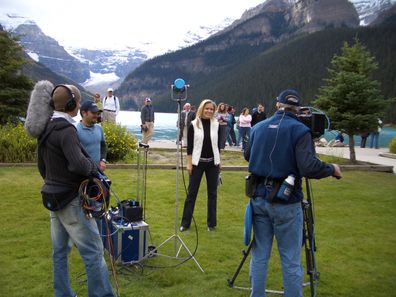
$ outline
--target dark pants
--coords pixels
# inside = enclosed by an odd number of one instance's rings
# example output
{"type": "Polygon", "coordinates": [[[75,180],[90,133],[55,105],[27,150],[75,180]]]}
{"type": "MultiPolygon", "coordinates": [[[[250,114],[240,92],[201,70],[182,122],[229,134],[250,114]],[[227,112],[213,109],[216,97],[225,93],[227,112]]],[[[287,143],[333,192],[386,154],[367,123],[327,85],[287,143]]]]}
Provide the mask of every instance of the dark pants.
{"type": "Polygon", "coordinates": [[[219,125],[219,147],[220,149],[224,149],[225,147],[226,141],[230,128],[228,125],[219,125]]]}
{"type": "Polygon", "coordinates": [[[233,124],[229,132],[227,139],[230,146],[235,145],[236,145],[237,141],[236,140],[236,136],[234,128],[234,126],[233,124]]]}
{"type": "Polygon", "coordinates": [[[360,146],[361,148],[365,148],[367,139],[368,136],[361,136],[361,142],[360,146]]]}
{"type": "Polygon", "coordinates": [[[199,162],[198,166],[193,166],[192,174],[189,178],[189,183],[187,196],[185,201],[183,215],[181,225],[185,227],[189,227],[190,226],[195,204],[201,181],[203,173],[205,172],[207,184],[208,205],[207,216],[207,223],[208,227],[215,227],[216,225],[217,192],[218,181],[219,171],[219,166],[214,165],[214,161],[210,162],[199,162]]]}

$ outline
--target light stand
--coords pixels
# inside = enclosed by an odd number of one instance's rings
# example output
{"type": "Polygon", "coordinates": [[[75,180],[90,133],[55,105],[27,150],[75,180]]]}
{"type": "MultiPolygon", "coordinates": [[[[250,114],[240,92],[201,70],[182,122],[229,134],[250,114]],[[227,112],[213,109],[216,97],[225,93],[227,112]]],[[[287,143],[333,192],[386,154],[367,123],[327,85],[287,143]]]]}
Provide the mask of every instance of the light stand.
{"type": "MultiPolygon", "coordinates": [[[[180,150],[181,142],[177,140],[176,161],[176,183],[175,206],[175,218],[174,233],[163,242],[157,247],[149,252],[148,256],[161,255],[156,253],[159,248],[160,248],[172,240],[174,240],[174,248],[175,256],[171,257],[180,260],[186,261],[192,259],[203,273],[204,271],[196,259],[187,246],[178,234],[178,228],[179,222],[178,218],[179,194],[179,186],[180,150]],[[180,258],[179,255],[183,247],[190,257],[184,258],[180,258]],[[178,249],[178,242],[181,245],[178,249]]],[[[171,100],[177,102],[178,106],[178,130],[177,139],[179,139],[180,132],[181,108],[181,102],[187,100],[187,89],[190,85],[186,85],[184,80],[180,78],[175,80],[173,85],[171,85],[171,100]]]]}

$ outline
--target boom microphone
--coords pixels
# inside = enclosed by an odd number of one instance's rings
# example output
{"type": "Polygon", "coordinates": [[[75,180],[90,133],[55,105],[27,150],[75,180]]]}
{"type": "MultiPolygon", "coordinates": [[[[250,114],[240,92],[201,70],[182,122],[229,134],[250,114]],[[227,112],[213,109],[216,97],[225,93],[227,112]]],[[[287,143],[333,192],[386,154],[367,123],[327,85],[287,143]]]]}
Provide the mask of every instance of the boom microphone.
{"type": "Polygon", "coordinates": [[[42,133],[45,129],[46,125],[48,121],[51,117],[53,113],[53,109],[50,105],[51,95],[54,86],[51,82],[44,80],[37,82],[31,94],[29,103],[28,107],[26,120],[24,126],[29,135],[30,135],[34,138],[38,138],[42,133]]]}

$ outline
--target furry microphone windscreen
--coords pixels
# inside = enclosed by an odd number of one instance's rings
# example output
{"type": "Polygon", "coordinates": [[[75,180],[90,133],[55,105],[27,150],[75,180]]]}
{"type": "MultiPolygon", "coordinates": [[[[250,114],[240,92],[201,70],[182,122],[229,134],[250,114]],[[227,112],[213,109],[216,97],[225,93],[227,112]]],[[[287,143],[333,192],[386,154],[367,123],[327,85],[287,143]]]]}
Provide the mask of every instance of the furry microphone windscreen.
{"type": "Polygon", "coordinates": [[[51,82],[43,80],[36,83],[30,97],[27,113],[26,121],[24,126],[29,135],[35,138],[38,138],[44,130],[47,124],[53,113],[53,109],[50,105],[51,95],[54,86],[51,82]]]}

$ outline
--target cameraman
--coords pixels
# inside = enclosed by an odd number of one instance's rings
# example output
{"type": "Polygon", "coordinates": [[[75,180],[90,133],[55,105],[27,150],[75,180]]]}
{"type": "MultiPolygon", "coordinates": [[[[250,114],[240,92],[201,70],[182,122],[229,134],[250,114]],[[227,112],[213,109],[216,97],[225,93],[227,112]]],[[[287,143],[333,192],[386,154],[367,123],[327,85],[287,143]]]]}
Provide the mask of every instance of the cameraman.
{"type": "Polygon", "coordinates": [[[302,177],[314,178],[318,179],[332,176],[340,178],[341,174],[339,166],[335,164],[327,164],[317,159],[313,145],[310,129],[298,120],[297,115],[299,110],[300,96],[295,90],[284,90],[277,98],[276,106],[278,110],[272,117],[255,125],[251,131],[250,142],[245,154],[245,158],[249,163],[249,170],[257,179],[256,189],[251,202],[253,209],[253,222],[254,238],[250,271],[250,277],[252,285],[252,297],[265,296],[266,279],[268,264],[274,235],[277,241],[282,267],[284,292],[286,297],[302,297],[303,269],[301,262],[301,253],[303,229],[303,214],[301,204],[303,197],[301,182],[302,177]],[[277,195],[279,187],[288,175],[294,175],[295,182],[288,200],[282,200],[277,195]]]}

